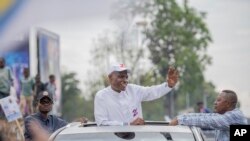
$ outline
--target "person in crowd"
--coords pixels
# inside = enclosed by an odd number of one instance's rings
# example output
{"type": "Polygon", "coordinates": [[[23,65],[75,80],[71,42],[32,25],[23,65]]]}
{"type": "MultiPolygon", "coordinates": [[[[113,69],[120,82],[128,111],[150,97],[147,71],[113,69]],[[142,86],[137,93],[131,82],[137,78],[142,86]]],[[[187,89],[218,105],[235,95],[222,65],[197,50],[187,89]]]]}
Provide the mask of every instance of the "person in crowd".
{"type": "Polygon", "coordinates": [[[52,108],[52,113],[55,114],[57,113],[57,109],[56,111],[57,107],[56,102],[57,101],[56,92],[56,86],[55,79],[56,81],[55,76],[56,75],[51,74],[50,76],[49,74],[49,81],[45,84],[45,88],[48,92],[52,94],[55,104],[54,105],[52,108]]]}
{"type": "Polygon", "coordinates": [[[10,89],[12,85],[13,87],[13,75],[10,69],[10,67],[9,69],[6,65],[5,67],[5,59],[2,57],[0,57],[0,99],[6,97],[10,95],[10,89]]]}
{"type": "Polygon", "coordinates": [[[45,84],[46,88],[47,91],[52,94],[52,95],[55,101],[56,97],[56,93],[55,95],[56,90],[55,75],[51,74],[50,76],[49,74],[49,82],[48,82],[45,84]]]}
{"type": "Polygon", "coordinates": [[[24,68],[23,73],[23,79],[22,77],[20,81],[21,89],[21,102],[20,104],[21,110],[23,114],[24,115],[28,115],[33,113],[33,104],[32,106],[33,98],[33,93],[32,86],[33,86],[35,82],[33,81],[35,80],[30,77],[29,68],[24,68]],[[27,107],[27,111],[26,113],[26,109],[27,107]]]}
{"type": "Polygon", "coordinates": [[[204,107],[204,103],[200,101],[198,102],[197,103],[197,108],[198,106],[197,112],[202,113],[210,113],[210,110],[208,108],[204,107]]]}
{"type": "Polygon", "coordinates": [[[42,81],[41,83],[40,76],[38,73],[35,77],[35,82],[33,86],[32,85],[33,95],[33,101],[32,105],[33,103],[33,108],[34,112],[38,112],[37,111],[38,98],[37,98],[39,93],[45,90],[45,85],[42,81]]]}
{"type": "Polygon", "coordinates": [[[53,98],[51,94],[50,94],[46,91],[42,91],[38,94],[37,98],[38,102],[38,112],[29,116],[25,118],[24,122],[25,126],[25,130],[24,137],[25,135],[25,140],[31,140],[33,139],[32,136],[30,129],[32,127],[29,127],[30,122],[33,121],[39,123],[48,133],[52,133],[56,130],[68,124],[67,123],[67,122],[53,115],[49,115],[50,110],[51,111],[53,103],[53,98]]]}
{"type": "Polygon", "coordinates": [[[178,80],[178,71],[171,67],[169,68],[168,73],[166,78],[166,82],[162,83],[162,84],[149,87],[140,86],[132,84],[128,84],[128,73],[131,71],[122,64],[115,64],[111,66],[111,67],[108,73],[108,79],[110,84],[111,85],[97,92],[94,102],[94,112],[95,120],[99,126],[102,125],[140,125],[144,124],[144,119],[143,121],[141,103],[143,101],[150,101],[159,98],[164,95],[171,91],[176,84],[178,80]]]}
{"type": "MultiPolygon", "coordinates": [[[[13,87],[13,75],[10,69],[6,66],[5,65],[5,59],[2,57],[0,57],[0,99],[7,97],[10,95],[10,89],[12,85],[13,87]]],[[[5,119],[5,116],[1,106],[0,104],[0,119],[5,119]]]]}
{"type": "MultiPolygon", "coordinates": [[[[38,112],[34,114],[27,116],[24,120],[25,129],[24,136],[26,141],[31,141],[36,139],[41,132],[47,137],[55,131],[60,128],[66,125],[67,125],[68,122],[54,115],[50,115],[49,113],[52,109],[53,103],[53,96],[47,91],[43,91],[41,92],[40,92],[37,98],[38,100],[38,112]]],[[[74,121],[77,121],[85,123],[88,121],[87,120],[84,116],[83,118],[79,118],[74,121]]]]}
{"type": "Polygon", "coordinates": [[[236,125],[247,124],[247,120],[244,116],[242,112],[237,108],[236,109],[237,101],[237,96],[235,92],[231,90],[224,90],[220,92],[220,93],[217,97],[215,102],[214,103],[214,112],[216,113],[191,113],[183,115],[180,115],[173,119],[170,123],[170,125],[179,125],[196,126],[201,128],[212,129],[216,130],[216,141],[229,141],[230,130],[230,125],[236,125]]]}

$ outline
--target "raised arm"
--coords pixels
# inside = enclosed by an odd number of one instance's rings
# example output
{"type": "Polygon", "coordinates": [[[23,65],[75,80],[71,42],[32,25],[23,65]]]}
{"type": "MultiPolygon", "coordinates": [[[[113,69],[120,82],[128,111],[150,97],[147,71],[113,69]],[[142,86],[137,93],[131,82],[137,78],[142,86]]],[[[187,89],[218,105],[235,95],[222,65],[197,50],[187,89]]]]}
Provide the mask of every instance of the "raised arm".
{"type": "Polygon", "coordinates": [[[230,113],[223,114],[213,113],[193,113],[179,116],[170,122],[170,125],[178,125],[176,124],[191,126],[195,126],[203,128],[207,128],[221,130],[229,130],[229,126],[231,125],[238,124],[244,124],[244,118],[240,115],[242,114],[234,113],[230,112],[230,113]]]}
{"type": "Polygon", "coordinates": [[[177,70],[172,67],[171,66],[168,70],[168,72],[166,78],[166,83],[164,83],[159,85],[148,87],[144,87],[138,86],[139,94],[141,94],[141,100],[144,101],[148,101],[157,99],[171,91],[174,86],[175,86],[178,81],[179,74],[177,70]]]}

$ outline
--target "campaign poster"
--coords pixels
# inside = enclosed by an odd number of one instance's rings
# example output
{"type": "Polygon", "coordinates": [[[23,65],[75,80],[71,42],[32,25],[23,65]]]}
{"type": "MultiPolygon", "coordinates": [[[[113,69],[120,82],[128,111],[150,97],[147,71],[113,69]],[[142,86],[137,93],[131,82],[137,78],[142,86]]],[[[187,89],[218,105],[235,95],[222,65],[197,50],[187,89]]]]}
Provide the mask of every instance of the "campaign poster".
{"type": "Polygon", "coordinates": [[[8,122],[11,122],[20,118],[22,118],[22,113],[21,115],[20,109],[14,97],[13,96],[10,96],[0,99],[0,103],[3,111],[8,122]]]}

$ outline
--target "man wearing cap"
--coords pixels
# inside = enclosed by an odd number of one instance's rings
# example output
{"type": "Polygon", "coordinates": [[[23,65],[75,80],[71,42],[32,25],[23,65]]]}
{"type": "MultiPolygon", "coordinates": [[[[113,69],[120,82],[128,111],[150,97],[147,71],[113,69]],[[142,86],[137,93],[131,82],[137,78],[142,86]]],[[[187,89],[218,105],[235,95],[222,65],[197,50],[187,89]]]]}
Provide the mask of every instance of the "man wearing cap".
{"type": "MultiPolygon", "coordinates": [[[[28,141],[33,139],[33,134],[31,133],[35,131],[30,130],[31,128],[32,122],[39,123],[40,126],[46,131],[50,134],[57,130],[58,129],[66,125],[67,125],[67,123],[66,121],[61,119],[56,116],[52,115],[49,115],[49,113],[52,109],[53,101],[53,96],[46,91],[43,91],[39,93],[37,99],[38,97],[38,112],[25,118],[24,125],[25,123],[25,130],[24,137],[25,135],[25,140],[28,141]]],[[[38,130],[37,132],[39,132],[38,130]]]]}
{"type": "Polygon", "coordinates": [[[159,85],[149,87],[145,87],[132,84],[128,84],[128,73],[131,71],[122,64],[116,64],[110,67],[108,74],[108,79],[110,84],[111,85],[97,92],[94,103],[94,111],[95,119],[98,125],[98,126],[103,125],[122,125],[120,126],[127,125],[140,125],[144,124],[144,119],[143,121],[141,103],[143,101],[149,101],[157,99],[171,91],[176,84],[178,80],[178,71],[170,67],[166,78],[166,82],[159,85]]]}

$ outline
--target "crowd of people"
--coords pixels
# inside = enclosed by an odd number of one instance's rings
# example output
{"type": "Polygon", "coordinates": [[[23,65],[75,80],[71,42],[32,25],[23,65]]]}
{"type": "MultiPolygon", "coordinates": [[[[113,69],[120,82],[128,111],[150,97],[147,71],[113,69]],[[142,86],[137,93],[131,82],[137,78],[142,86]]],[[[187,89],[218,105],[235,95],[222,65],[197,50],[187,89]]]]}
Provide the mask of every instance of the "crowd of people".
{"type": "MultiPolygon", "coordinates": [[[[141,103],[144,101],[149,101],[157,99],[167,94],[178,84],[179,74],[176,69],[171,67],[167,70],[166,81],[158,85],[146,87],[128,83],[128,75],[131,71],[123,64],[116,64],[111,66],[107,75],[110,85],[102,90],[99,90],[95,96],[94,103],[94,113],[95,121],[98,126],[115,126],[144,125],[144,120],[142,114],[142,108],[141,103]]],[[[34,81],[29,75],[29,69],[25,68],[23,72],[23,77],[21,80],[21,108],[23,113],[27,112],[29,116],[25,117],[25,131],[24,136],[27,141],[36,139],[38,134],[35,132],[37,129],[42,130],[48,135],[61,127],[65,126],[68,122],[56,116],[49,114],[51,112],[55,97],[55,92],[56,88],[54,75],[49,76],[49,82],[45,84],[41,82],[39,74],[38,76],[37,74],[34,81]]],[[[229,129],[230,125],[247,124],[247,120],[241,111],[236,106],[238,101],[237,94],[231,90],[222,90],[214,103],[214,113],[204,107],[202,102],[197,103],[199,113],[191,113],[183,115],[179,115],[170,122],[170,125],[180,125],[195,126],[203,128],[216,130],[216,140],[224,141],[229,140],[229,129]]],[[[9,95],[9,89],[12,84],[12,79],[10,70],[4,66],[4,58],[0,58],[0,96],[3,98],[9,95]]],[[[84,122],[88,120],[84,117],[76,119],[77,121],[84,122]]]]}
{"type": "Polygon", "coordinates": [[[27,68],[25,68],[23,74],[24,72],[24,77],[22,78],[20,83],[21,85],[21,110],[24,115],[24,116],[29,115],[37,111],[38,100],[38,96],[40,92],[44,91],[48,91],[54,97],[56,97],[55,90],[56,92],[55,76],[53,75],[49,75],[49,82],[45,83],[41,82],[40,76],[41,75],[37,74],[34,79],[29,76],[29,69],[27,68]]]}
{"type": "MultiPolygon", "coordinates": [[[[29,68],[24,68],[23,70],[22,77],[21,77],[19,82],[20,86],[20,99],[19,101],[20,109],[24,117],[28,115],[32,114],[37,111],[38,99],[37,97],[39,93],[46,90],[47,91],[53,95],[53,97],[56,97],[56,89],[55,76],[52,74],[47,77],[49,77],[49,81],[45,83],[41,82],[40,76],[38,73],[34,78],[30,76],[29,68]]],[[[0,60],[0,98],[4,98],[10,95],[10,88],[13,87],[13,76],[12,72],[9,67],[8,68],[5,64],[5,59],[1,57],[0,60]]]]}
{"type": "MultiPolygon", "coordinates": [[[[49,81],[45,83],[41,82],[40,76],[38,73],[33,79],[30,75],[29,68],[24,68],[23,70],[22,77],[21,77],[19,82],[20,86],[20,99],[17,98],[17,103],[19,104],[21,113],[22,113],[23,117],[27,117],[28,119],[31,117],[35,117],[38,113],[42,113],[40,106],[41,104],[39,95],[46,92],[50,95],[51,105],[53,105],[54,102],[56,97],[56,88],[55,77],[53,74],[49,75],[49,81]]],[[[5,98],[11,95],[11,87],[15,87],[13,85],[13,81],[14,79],[13,74],[10,68],[6,66],[5,58],[1,57],[0,56],[0,99],[5,98]]],[[[0,118],[2,121],[7,120],[1,105],[0,106],[0,118]]],[[[49,110],[50,113],[52,108],[52,106],[49,110]]]]}
{"type": "MultiPolygon", "coordinates": [[[[38,110],[38,97],[39,93],[44,92],[42,91],[47,91],[53,96],[54,102],[56,98],[56,90],[55,75],[52,74],[48,76],[49,80],[49,81],[45,83],[41,82],[40,76],[38,73],[34,78],[30,76],[29,68],[24,68],[22,72],[22,77],[18,79],[21,81],[17,82],[20,84],[20,95],[19,100],[17,97],[17,103],[19,104],[21,113],[22,113],[23,117],[36,113],[38,110]]],[[[11,87],[15,87],[13,85],[13,74],[10,68],[6,66],[5,58],[1,57],[0,58],[0,99],[5,98],[11,95],[11,87]]],[[[4,119],[5,120],[6,118],[3,111],[1,105],[0,108],[0,119],[4,119]]]]}

